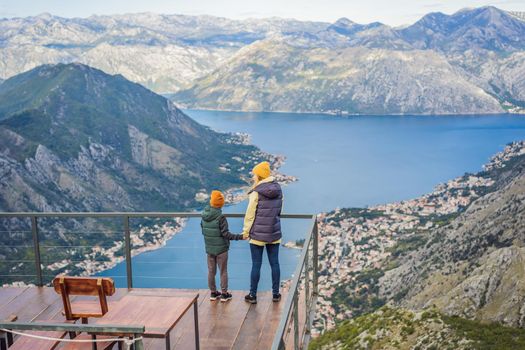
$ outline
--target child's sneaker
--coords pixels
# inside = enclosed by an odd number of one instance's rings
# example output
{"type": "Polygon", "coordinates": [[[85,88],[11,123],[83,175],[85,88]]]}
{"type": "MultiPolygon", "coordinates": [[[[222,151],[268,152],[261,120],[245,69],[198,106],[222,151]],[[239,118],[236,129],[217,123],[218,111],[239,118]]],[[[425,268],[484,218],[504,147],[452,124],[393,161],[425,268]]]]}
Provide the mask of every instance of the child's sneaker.
{"type": "Polygon", "coordinates": [[[257,300],[256,296],[249,294],[245,296],[245,301],[252,304],[257,304],[257,300]]]}
{"type": "Polygon", "coordinates": [[[210,301],[214,301],[221,297],[221,293],[217,291],[215,291],[210,293],[210,301]]]}
{"type": "Polygon", "coordinates": [[[281,299],[281,294],[279,293],[277,294],[273,294],[272,301],[275,302],[279,302],[281,299]]]}
{"type": "Polygon", "coordinates": [[[231,300],[232,298],[232,294],[227,292],[223,292],[221,295],[220,300],[221,302],[225,302],[231,300]]]}

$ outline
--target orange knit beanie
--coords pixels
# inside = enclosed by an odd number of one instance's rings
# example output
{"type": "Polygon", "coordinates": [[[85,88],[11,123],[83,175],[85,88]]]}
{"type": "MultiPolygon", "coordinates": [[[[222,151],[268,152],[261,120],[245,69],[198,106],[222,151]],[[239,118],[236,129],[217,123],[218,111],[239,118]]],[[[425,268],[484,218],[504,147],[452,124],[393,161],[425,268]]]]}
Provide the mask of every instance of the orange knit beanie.
{"type": "Polygon", "coordinates": [[[213,190],[211,193],[210,202],[211,207],[220,208],[224,205],[225,201],[223,194],[219,191],[217,190],[213,190]]]}
{"type": "Polygon", "coordinates": [[[263,161],[255,166],[252,171],[254,174],[258,175],[261,179],[265,179],[269,177],[271,174],[270,166],[269,162],[265,161],[263,161]]]}

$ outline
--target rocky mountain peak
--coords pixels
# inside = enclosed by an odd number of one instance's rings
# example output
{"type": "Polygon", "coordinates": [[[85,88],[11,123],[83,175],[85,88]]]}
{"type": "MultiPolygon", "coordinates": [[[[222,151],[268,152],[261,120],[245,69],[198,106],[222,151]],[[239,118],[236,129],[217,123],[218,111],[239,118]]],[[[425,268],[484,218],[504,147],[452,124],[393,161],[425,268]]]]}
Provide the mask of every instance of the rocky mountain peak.
{"type": "Polygon", "coordinates": [[[9,79],[0,86],[0,163],[9,165],[0,185],[0,199],[4,210],[28,210],[52,207],[56,210],[132,210],[189,208],[196,205],[195,192],[215,185],[227,188],[244,184],[240,173],[241,161],[232,160],[246,157],[262,158],[255,147],[231,141],[233,136],[214,132],[192,120],[167,99],[117,75],[110,75],[86,65],[75,63],[42,66],[9,79]],[[227,173],[215,176],[221,166],[227,163],[230,167],[227,173]]]}
{"type": "Polygon", "coordinates": [[[348,27],[356,24],[356,23],[345,17],[341,17],[332,24],[333,26],[344,27],[348,27]]]}

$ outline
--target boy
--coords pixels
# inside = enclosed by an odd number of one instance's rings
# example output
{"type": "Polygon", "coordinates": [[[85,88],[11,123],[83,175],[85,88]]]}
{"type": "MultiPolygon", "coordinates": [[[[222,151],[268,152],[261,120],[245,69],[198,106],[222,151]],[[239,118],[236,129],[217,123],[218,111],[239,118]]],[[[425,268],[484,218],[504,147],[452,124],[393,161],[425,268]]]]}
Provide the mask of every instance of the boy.
{"type": "Polygon", "coordinates": [[[210,203],[203,209],[201,223],[202,233],[204,236],[208,267],[208,285],[211,291],[210,300],[217,300],[219,297],[221,302],[225,302],[232,299],[232,295],[228,291],[228,282],[227,265],[230,240],[243,240],[243,234],[236,235],[229,232],[228,223],[221,209],[224,204],[224,197],[222,192],[213,190],[211,194],[210,203]],[[217,292],[215,279],[217,264],[220,271],[220,280],[221,292],[217,292]]]}

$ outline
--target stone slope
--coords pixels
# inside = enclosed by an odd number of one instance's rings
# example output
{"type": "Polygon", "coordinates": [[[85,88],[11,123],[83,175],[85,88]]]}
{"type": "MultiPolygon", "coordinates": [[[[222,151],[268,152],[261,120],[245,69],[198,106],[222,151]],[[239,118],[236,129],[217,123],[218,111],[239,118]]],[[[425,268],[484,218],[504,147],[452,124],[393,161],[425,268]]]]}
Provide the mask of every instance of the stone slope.
{"type": "Polygon", "coordinates": [[[493,321],[514,326],[523,326],[525,317],[525,269],[523,268],[525,239],[525,157],[521,156],[502,169],[496,182],[499,189],[480,198],[471,204],[466,211],[445,227],[432,231],[425,245],[403,258],[399,267],[386,272],[379,282],[380,288],[380,295],[388,299],[395,295],[403,295],[397,303],[405,307],[419,309],[434,305],[447,314],[487,321],[493,321]]]}

